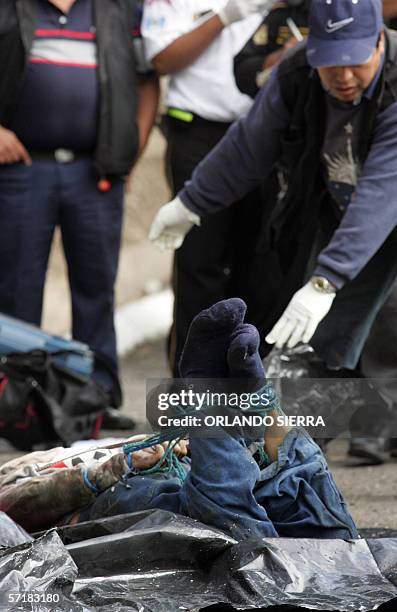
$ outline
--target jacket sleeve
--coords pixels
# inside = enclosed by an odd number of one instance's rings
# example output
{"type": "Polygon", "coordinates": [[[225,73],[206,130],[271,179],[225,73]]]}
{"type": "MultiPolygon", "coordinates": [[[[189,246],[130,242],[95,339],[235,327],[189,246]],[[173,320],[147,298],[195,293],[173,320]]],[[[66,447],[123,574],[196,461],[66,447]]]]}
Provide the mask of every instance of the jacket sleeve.
{"type": "Polygon", "coordinates": [[[278,82],[277,70],[275,70],[268,82],[258,96],[248,115],[237,122],[230,128],[222,140],[198,166],[184,188],[178,195],[188,208],[200,216],[216,212],[239,200],[253,189],[269,175],[279,154],[280,132],[288,126],[289,114],[282,99],[278,82]]]}
{"type": "Polygon", "coordinates": [[[346,282],[355,278],[378,250],[397,224],[397,165],[396,161],[397,145],[397,103],[394,103],[379,115],[376,123],[373,142],[368,156],[358,181],[356,192],[340,224],[334,233],[328,246],[320,253],[315,273],[326,277],[340,289],[346,282]]]}
{"type": "Polygon", "coordinates": [[[142,76],[153,75],[153,70],[150,62],[147,61],[145,54],[144,42],[142,35],[143,0],[137,0],[134,4],[132,32],[133,42],[136,64],[137,73],[142,76]]]}

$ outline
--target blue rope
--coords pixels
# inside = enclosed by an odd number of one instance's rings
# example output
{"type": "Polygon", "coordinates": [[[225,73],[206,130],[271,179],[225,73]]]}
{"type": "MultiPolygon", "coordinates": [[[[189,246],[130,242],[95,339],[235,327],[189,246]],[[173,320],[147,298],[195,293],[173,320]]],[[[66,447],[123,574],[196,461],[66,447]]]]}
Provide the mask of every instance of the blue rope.
{"type": "MultiPolygon", "coordinates": [[[[175,446],[179,443],[182,438],[176,438],[166,449],[163,456],[161,458],[155,465],[150,468],[136,470],[136,473],[140,475],[148,475],[154,473],[168,473],[175,472],[176,476],[182,484],[186,477],[186,472],[183,468],[182,464],[178,458],[174,453],[175,446]]],[[[133,469],[132,459],[132,455],[135,450],[129,450],[127,457],[127,462],[130,468],[133,469]]],[[[154,445],[153,442],[144,447],[147,448],[154,445]]],[[[153,437],[145,441],[147,444],[149,440],[153,440],[153,437]]],[[[130,446],[135,443],[131,443],[124,446],[130,446]]]]}
{"type": "Polygon", "coordinates": [[[258,465],[260,469],[264,469],[266,467],[270,464],[270,460],[268,455],[264,448],[263,444],[259,444],[257,449],[259,456],[259,460],[258,465]]]}
{"type": "Polygon", "coordinates": [[[100,489],[97,488],[90,480],[88,476],[88,469],[86,466],[83,471],[83,479],[84,483],[93,493],[97,494],[101,493],[100,489]]]}

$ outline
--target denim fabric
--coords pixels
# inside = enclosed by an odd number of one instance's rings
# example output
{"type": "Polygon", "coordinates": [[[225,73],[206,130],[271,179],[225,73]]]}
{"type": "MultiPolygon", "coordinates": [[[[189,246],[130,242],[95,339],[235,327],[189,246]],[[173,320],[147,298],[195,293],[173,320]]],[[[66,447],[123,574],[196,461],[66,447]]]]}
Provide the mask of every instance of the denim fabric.
{"type": "Polygon", "coordinates": [[[222,530],[239,539],[285,536],[292,537],[340,538],[348,539],[358,537],[354,524],[347,510],[346,505],[333,480],[320,449],[303,430],[294,429],[290,432],[279,449],[278,461],[261,470],[243,443],[227,435],[217,438],[191,437],[190,444],[192,460],[191,469],[182,485],[174,475],[159,474],[144,476],[128,476],[125,480],[100,495],[84,516],[84,520],[154,508],[176,512],[222,530]]]}
{"type": "Polygon", "coordinates": [[[278,460],[262,470],[255,491],[255,497],[258,503],[264,506],[279,535],[283,537],[322,538],[320,539],[337,538],[346,539],[359,537],[356,528],[347,508],[346,502],[337,487],[320,448],[302,428],[291,430],[278,449],[278,460]]]}
{"type": "Polygon", "coordinates": [[[114,286],[117,270],[123,208],[123,180],[116,180],[108,193],[99,192],[92,160],[88,156],[67,164],[59,164],[49,160],[35,160],[30,168],[20,164],[0,167],[0,259],[2,263],[2,273],[0,277],[0,312],[11,315],[34,324],[40,324],[42,307],[43,291],[49,254],[55,227],[59,225],[61,229],[63,245],[68,267],[69,280],[72,296],[73,338],[87,343],[95,350],[105,355],[116,369],[117,359],[113,320],[114,286]]]}

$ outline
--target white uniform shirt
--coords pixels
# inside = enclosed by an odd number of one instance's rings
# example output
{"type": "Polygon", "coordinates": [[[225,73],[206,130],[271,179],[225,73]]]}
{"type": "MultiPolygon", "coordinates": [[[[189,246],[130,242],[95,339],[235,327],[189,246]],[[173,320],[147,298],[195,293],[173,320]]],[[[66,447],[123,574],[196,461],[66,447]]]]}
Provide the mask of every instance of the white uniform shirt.
{"type": "MultiPolygon", "coordinates": [[[[263,18],[260,14],[255,14],[224,29],[215,40],[201,55],[196,61],[186,68],[173,74],[170,79],[165,105],[194,113],[208,120],[230,122],[248,111],[252,103],[251,98],[239,91],[236,85],[233,70],[234,58],[243,47],[262,22],[263,18]]],[[[149,61],[182,35],[194,29],[210,16],[209,12],[219,10],[226,4],[226,0],[145,0],[142,29],[147,58],[149,61]]]]}

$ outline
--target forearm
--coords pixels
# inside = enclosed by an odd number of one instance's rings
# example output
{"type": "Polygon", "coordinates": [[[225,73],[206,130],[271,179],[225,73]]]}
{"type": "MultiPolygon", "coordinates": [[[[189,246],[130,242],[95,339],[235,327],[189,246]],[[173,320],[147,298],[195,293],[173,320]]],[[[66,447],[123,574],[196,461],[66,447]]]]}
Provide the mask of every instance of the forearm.
{"type": "Polygon", "coordinates": [[[149,76],[143,76],[139,77],[138,103],[136,118],[139,131],[139,146],[138,157],[141,155],[146,145],[156,119],[160,95],[159,81],[157,77],[151,75],[149,76]]]}
{"type": "Polygon", "coordinates": [[[181,36],[153,58],[153,65],[156,71],[160,75],[171,74],[183,69],[193,63],[211,44],[216,39],[223,29],[224,25],[218,15],[214,15],[199,26],[190,32],[181,36]]]}

